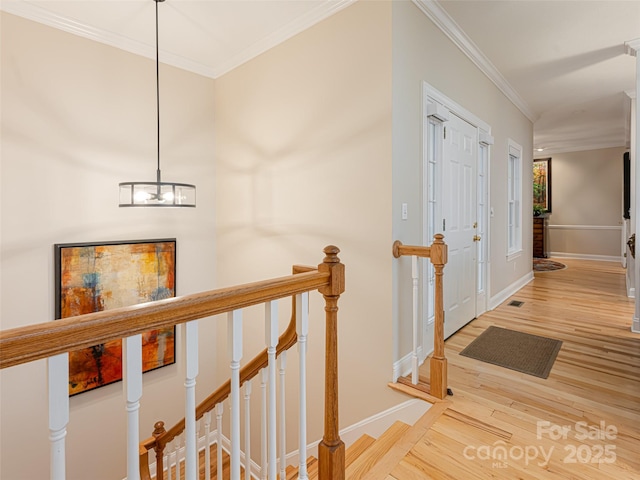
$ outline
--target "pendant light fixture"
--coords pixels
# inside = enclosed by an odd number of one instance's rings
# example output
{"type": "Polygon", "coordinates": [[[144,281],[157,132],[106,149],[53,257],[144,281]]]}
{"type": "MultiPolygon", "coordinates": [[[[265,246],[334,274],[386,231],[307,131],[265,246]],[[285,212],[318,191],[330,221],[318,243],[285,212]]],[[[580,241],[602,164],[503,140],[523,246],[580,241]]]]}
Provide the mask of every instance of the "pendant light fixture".
{"type": "Polygon", "coordinates": [[[161,181],[160,158],[160,109],[159,86],[159,59],[158,36],[158,4],[165,0],[152,0],[155,2],[156,24],[156,92],[157,114],[157,169],[155,182],[123,182],[119,184],[119,207],[196,207],[196,189],[195,185],[180,183],[165,182],[161,181]]]}

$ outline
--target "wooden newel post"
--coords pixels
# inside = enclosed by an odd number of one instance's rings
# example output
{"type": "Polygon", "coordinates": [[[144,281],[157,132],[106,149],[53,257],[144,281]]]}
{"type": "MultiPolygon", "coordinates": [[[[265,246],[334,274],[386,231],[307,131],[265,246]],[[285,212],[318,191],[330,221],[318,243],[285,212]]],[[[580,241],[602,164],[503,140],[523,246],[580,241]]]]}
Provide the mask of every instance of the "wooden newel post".
{"type": "Polygon", "coordinates": [[[154,424],[154,430],[152,435],[156,440],[155,446],[156,462],[156,480],[163,480],[164,476],[164,469],[163,460],[165,444],[160,441],[160,439],[166,432],[164,426],[164,422],[159,421],[154,424]]]}
{"type": "Polygon", "coordinates": [[[345,480],[345,446],[339,435],[338,400],[338,370],[337,323],[338,301],[345,288],[345,268],[338,257],[339,249],[334,246],[328,246],[323,250],[326,255],[323,261],[318,267],[319,272],[328,272],[330,276],[330,284],[319,289],[325,300],[326,326],[325,381],[324,437],[318,447],[319,475],[319,480],[345,480]]]}
{"type": "Polygon", "coordinates": [[[444,313],[443,290],[443,272],[444,266],[447,262],[447,245],[444,243],[442,234],[435,234],[435,239],[431,247],[430,261],[434,265],[435,273],[435,319],[434,342],[434,351],[430,361],[430,393],[440,399],[446,398],[447,392],[447,362],[444,351],[444,313]]]}

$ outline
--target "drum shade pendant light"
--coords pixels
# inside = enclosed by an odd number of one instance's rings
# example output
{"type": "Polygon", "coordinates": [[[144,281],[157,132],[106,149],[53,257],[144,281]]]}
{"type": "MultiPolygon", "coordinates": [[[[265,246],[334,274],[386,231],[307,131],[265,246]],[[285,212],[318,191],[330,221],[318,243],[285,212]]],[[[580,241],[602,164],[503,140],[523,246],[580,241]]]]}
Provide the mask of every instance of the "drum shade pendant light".
{"type": "Polygon", "coordinates": [[[158,22],[158,4],[165,0],[152,0],[155,2],[156,24],[156,92],[157,114],[157,169],[155,182],[123,182],[119,184],[119,207],[196,207],[196,189],[195,185],[180,183],[163,182],[161,178],[160,161],[160,110],[159,87],[158,22]]]}

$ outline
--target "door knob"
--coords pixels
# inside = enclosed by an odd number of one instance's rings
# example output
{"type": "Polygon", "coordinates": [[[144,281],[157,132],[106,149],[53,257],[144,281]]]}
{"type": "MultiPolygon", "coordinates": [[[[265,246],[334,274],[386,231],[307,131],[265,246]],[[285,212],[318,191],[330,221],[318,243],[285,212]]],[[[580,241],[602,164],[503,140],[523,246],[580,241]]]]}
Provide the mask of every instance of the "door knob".
{"type": "Polygon", "coordinates": [[[481,240],[481,236],[477,235],[474,235],[473,240],[475,242],[479,241],[481,240]]]}

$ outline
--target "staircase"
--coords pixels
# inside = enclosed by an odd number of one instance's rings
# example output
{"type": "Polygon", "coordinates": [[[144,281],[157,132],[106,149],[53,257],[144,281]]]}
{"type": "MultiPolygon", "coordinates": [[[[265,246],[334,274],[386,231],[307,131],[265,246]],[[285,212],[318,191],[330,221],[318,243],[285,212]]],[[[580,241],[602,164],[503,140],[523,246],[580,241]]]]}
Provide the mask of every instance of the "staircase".
{"type": "MultiPolygon", "coordinates": [[[[433,404],[425,414],[412,425],[398,421],[394,423],[376,439],[366,434],[362,436],[346,449],[345,463],[347,480],[367,480],[386,479],[394,468],[409,452],[413,447],[425,434],[433,424],[449,406],[449,402],[445,401],[433,404]]],[[[308,462],[309,480],[314,480],[318,478],[317,461],[315,457],[309,457],[308,462]]],[[[287,470],[286,480],[293,480],[298,478],[298,467],[289,466],[287,470]]]]}
{"type": "MultiPolygon", "coordinates": [[[[405,457],[414,446],[427,432],[434,423],[451,404],[447,401],[436,401],[412,426],[400,421],[394,423],[376,439],[367,434],[363,435],[346,449],[345,456],[346,480],[371,480],[393,478],[389,476],[391,472],[405,457]]],[[[308,480],[317,480],[319,463],[315,455],[307,458],[308,480]]],[[[231,478],[230,469],[230,461],[228,453],[223,449],[222,454],[222,479],[231,478]]],[[[210,447],[210,453],[212,461],[211,470],[211,479],[217,479],[217,450],[215,444],[210,447]]],[[[298,466],[290,465],[286,469],[285,480],[297,480],[299,472],[298,466]]],[[[175,465],[171,467],[171,473],[166,476],[172,479],[185,479],[184,461],[180,461],[180,475],[176,476],[175,465]]],[[[203,480],[208,478],[202,466],[204,451],[201,451],[199,479],[203,480]]],[[[245,479],[244,467],[240,478],[245,479]]]]}

